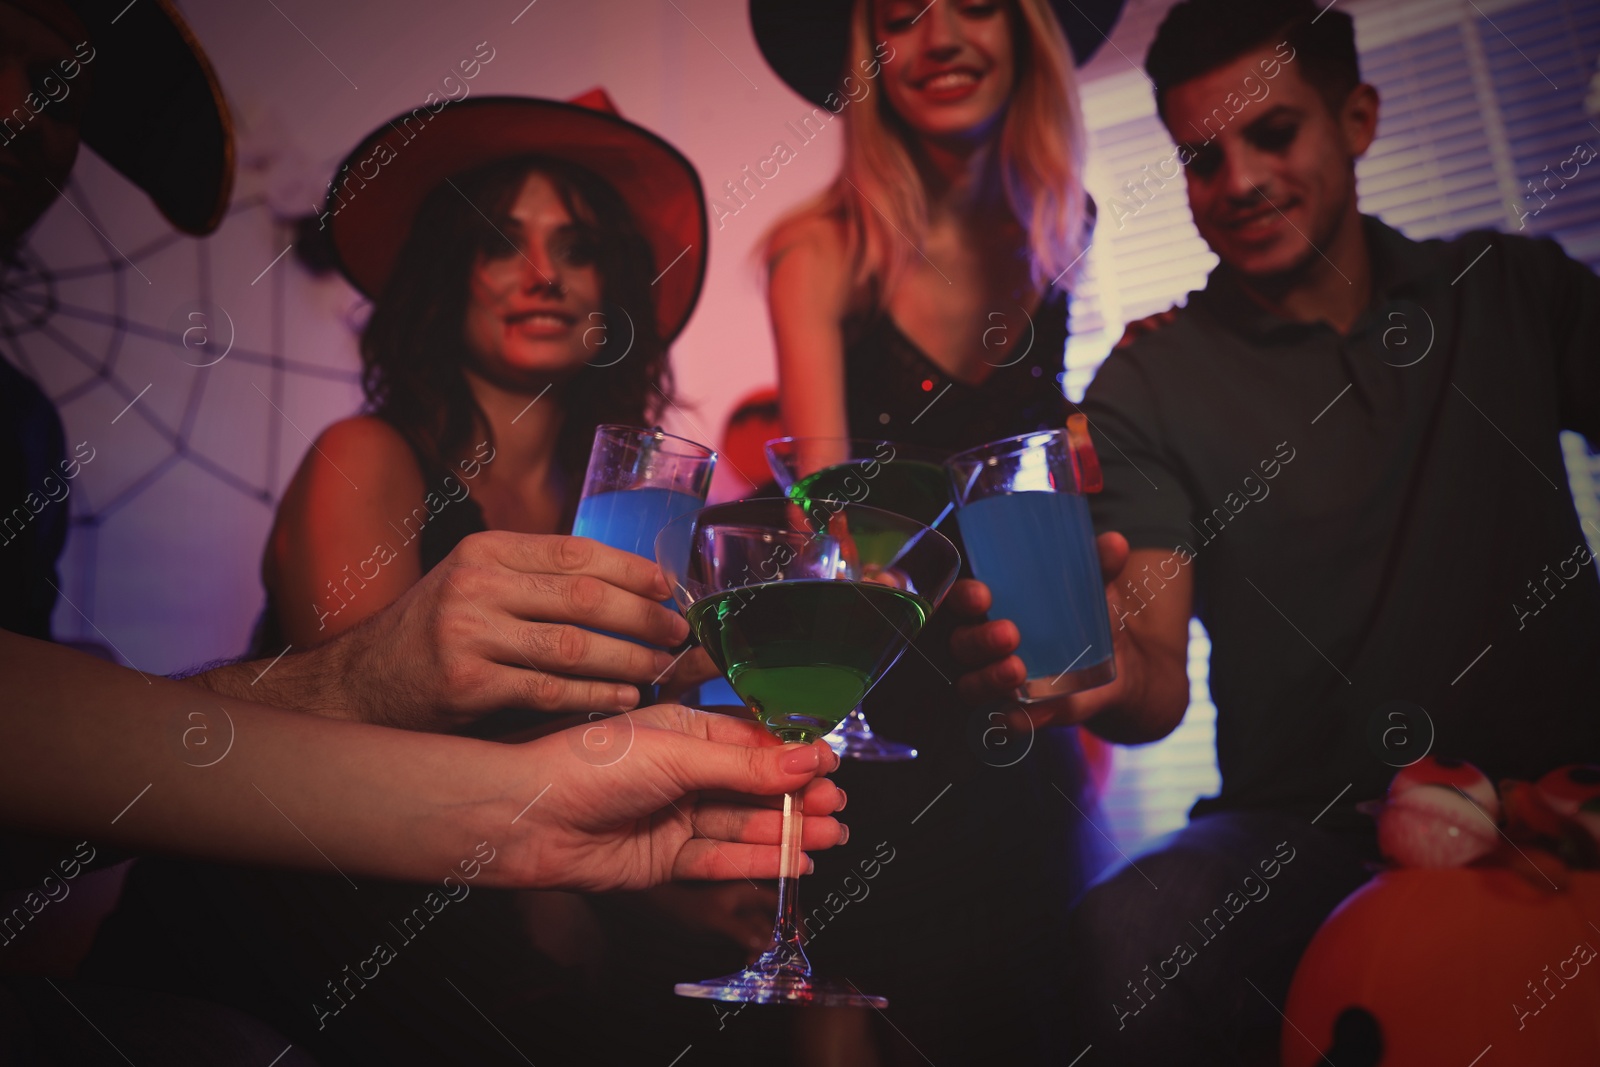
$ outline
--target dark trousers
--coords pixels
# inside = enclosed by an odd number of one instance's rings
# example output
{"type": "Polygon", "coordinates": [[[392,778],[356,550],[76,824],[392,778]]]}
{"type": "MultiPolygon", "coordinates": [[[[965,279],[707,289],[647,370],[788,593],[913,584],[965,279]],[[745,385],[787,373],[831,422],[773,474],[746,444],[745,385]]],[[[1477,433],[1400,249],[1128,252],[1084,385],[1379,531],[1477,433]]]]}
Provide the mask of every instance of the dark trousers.
{"type": "Polygon", "coordinates": [[[1092,1044],[1096,1062],[1126,1064],[1276,1064],[1282,1009],[1298,959],[1327,914],[1369,877],[1363,842],[1333,836],[1299,818],[1265,813],[1217,813],[1204,815],[1108,872],[1081,895],[1068,915],[1066,967],[1071,991],[1066,1008],[1075,1045],[1065,1050],[1067,1060],[1092,1044]]]}

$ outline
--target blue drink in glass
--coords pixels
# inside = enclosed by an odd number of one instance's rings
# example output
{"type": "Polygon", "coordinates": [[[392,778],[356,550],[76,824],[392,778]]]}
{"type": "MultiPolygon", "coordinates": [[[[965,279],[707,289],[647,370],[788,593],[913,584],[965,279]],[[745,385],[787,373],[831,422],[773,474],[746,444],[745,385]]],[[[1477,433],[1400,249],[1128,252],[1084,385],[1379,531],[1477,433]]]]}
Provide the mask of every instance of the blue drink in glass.
{"type": "MultiPolygon", "coordinates": [[[[618,425],[598,426],[571,534],[590,538],[613,548],[630,552],[655,562],[655,540],[664,527],[678,517],[704,507],[716,459],[715,450],[657,429],[650,430],[618,425]]],[[[640,685],[641,705],[655,702],[659,693],[655,685],[640,685]]],[[[671,608],[675,602],[669,596],[665,604],[671,608]]]]}
{"type": "Polygon", "coordinates": [[[1072,672],[1104,667],[1112,658],[1111,636],[1092,526],[1085,498],[1075,493],[1019,492],[983,498],[961,510],[960,522],[973,573],[990,587],[993,599],[990,617],[1011,619],[1018,628],[1022,639],[1017,653],[1027,669],[1027,678],[1052,680],[1072,672]]]}
{"type": "Polygon", "coordinates": [[[1026,665],[1026,680],[1016,697],[1026,703],[1103,685],[1116,677],[1108,611],[1095,538],[1084,492],[1099,489],[1098,466],[1082,424],[1068,430],[1048,431],[1000,441],[952,457],[947,464],[958,504],[960,527],[974,575],[990,587],[993,599],[989,617],[1012,619],[1021,634],[1017,654],[1026,665]]]}
{"type": "Polygon", "coordinates": [[[573,535],[591,538],[612,547],[631,552],[653,561],[656,536],[667,523],[680,516],[705,506],[702,498],[682,491],[660,488],[636,488],[616,490],[586,497],[580,501],[572,531],[573,535]]]}

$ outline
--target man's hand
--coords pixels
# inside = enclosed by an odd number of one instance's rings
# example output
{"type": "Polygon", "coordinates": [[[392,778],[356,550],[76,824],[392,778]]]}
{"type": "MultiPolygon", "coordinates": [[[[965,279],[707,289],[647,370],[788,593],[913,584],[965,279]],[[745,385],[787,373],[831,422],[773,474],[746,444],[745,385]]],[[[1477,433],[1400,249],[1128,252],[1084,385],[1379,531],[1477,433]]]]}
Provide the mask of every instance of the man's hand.
{"type": "MultiPolygon", "coordinates": [[[[1192,578],[1187,565],[1174,564],[1172,553],[1156,550],[1130,551],[1125,537],[1113,532],[1099,535],[1097,541],[1112,632],[1117,678],[1103,686],[1046,701],[1013,707],[1035,727],[1085,724],[1104,738],[1122,743],[1143,743],[1166,735],[1181,721],[1188,697],[1186,662],[1188,620],[1192,607],[1192,578]],[[1163,562],[1172,578],[1158,577],[1160,588],[1138,600],[1128,588],[1129,580],[1144,579],[1163,562]]],[[[1021,641],[1017,626],[1009,620],[976,621],[993,605],[989,589],[980,582],[968,579],[956,583],[946,601],[946,608],[975,621],[954,631],[951,651],[966,671],[957,682],[958,693],[973,705],[1014,698],[1015,691],[1026,679],[1026,668],[1015,652],[1021,641]]]]}
{"type": "Polygon", "coordinates": [[[671,668],[658,682],[659,686],[658,697],[660,703],[680,703],[683,696],[706,681],[723,675],[703,648],[697,645],[684,653],[676,660],[671,668]]]}
{"type": "Polygon", "coordinates": [[[585,538],[492,532],[471,535],[392,605],[327,645],[285,659],[261,674],[263,664],[237,665],[191,679],[225,694],[336,717],[412,729],[442,731],[460,728],[490,711],[513,708],[550,712],[621,711],[638,704],[639,690],[613,680],[650,685],[672,667],[673,655],[665,651],[688,637],[686,620],[661,604],[671,592],[655,563],[585,538]]]}
{"type": "Polygon", "coordinates": [[[1114,346],[1113,351],[1129,347],[1140,338],[1153,333],[1171,324],[1177,317],[1179,309],[1175,307],[1163,312],[1155,313],[1142,319],[1134,320],[1126,324],[1124,333],[1114,346]]]}
{"type": "Polygon", "coordinates": [[[508,748],[508,757],[527,767],[527,795],[540,798],[510,824],[509,861],[496,873],[497,883],[591,891],[644,888],[672,879],[772,879],[779,874],[782,793],[803,789],[802,849],[824,849],[844,842],[849,834],[831,814],[843,806],[844,793],[821,775],[836,769],[839,761],[824,742],[782,745],[757,723],[673,705],[658,705],[508,748]]]}

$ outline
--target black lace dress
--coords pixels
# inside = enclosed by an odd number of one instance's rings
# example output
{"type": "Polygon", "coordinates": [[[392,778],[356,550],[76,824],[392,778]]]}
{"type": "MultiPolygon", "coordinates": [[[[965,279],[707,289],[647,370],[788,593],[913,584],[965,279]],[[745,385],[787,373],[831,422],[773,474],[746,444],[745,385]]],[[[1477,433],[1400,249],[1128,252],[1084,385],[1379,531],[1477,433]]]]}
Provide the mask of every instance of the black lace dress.
{"type": "Polygon", "coordinates": [[[1020,336],[1006,337],[996,325],[989,340],[991,370],[980,384],[970,385],[949,377],[883,312],[846,323],[846,389],[848,425],[852,436],[896,441],[953,453],[991,441],[1039,429],[1064,427],[1069,407],[1058,382],[1067,335],[1067,295],[1058,292],[1046,298],[1030,317],[1030,328],[1020,336]]]}

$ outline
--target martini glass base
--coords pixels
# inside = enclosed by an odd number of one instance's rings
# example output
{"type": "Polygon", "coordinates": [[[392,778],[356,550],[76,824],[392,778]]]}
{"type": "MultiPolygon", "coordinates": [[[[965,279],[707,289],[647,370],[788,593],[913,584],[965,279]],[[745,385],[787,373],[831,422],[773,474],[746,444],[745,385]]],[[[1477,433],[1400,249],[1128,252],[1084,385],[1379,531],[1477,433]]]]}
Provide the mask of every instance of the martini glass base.
{"type": "Polygon", "coordinates": [[[744,1003],[767,1004],[804,1004],[828,1007],[872,1007],[882,1009],[888,1006],[887,998],[864,994],[849,984],[795,975],[779,974],[765,974],[753,968],[701,982],[679,983],[673,989],[680,996],[744,1003]]]}
{"type": "Polygon", "coordinates": [[[919,751],[913,746],[883,738],[876,735],[859,710],[855,708],[824,739],[841,759],[850,759],[866,762],[902,762],[916,759],[919,751]]]}

